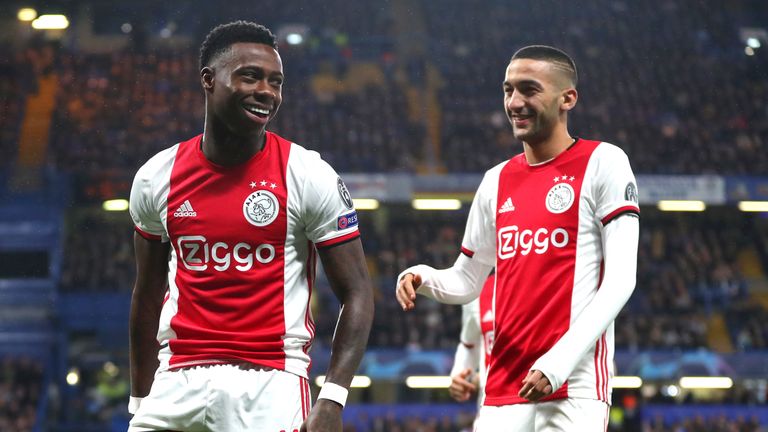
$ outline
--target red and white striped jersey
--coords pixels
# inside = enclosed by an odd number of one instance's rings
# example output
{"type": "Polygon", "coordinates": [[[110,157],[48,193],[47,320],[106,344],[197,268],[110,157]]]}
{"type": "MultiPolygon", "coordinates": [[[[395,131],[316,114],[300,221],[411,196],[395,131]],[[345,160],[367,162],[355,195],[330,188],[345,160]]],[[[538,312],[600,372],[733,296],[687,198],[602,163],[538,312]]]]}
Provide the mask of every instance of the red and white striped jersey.
{"type": "MultiPolygon", "coordinates": [[[[580,139],[569,149],[548,162],[531,166],[521,154],[489,170],[478,189],[469,215],[461,251],[474,260],[496,267],[496,285],[494,298],[495,338],[489,367],[485,404],[496,406],[527,402],[517,395],[531,366],[559,340],[596,294],[601,282],[603,263],[602,228],[613,219],[627,212],[639,214],[635,179],[626,156],[618,147],[608,143],[580,139]]],[[[613,374],[614,329],[612,322],[588,353],[580,360],[565,384],[544,400],[577,397],[610,401],[610,379],[613,374]]]]}
{"type": "Polygon", "coordinates": [[[171,369],[211,363],[247,362],[288,371],[306,379],[310,365],[309,349],[313,340],[315,327],[310,310],[310,300],[315,277],[316,249],[358,238],[357,216],[345,185],[335,171],[315,153],[267,131],[265,147],[244,164],[231,167],[218,166],[207,159],[201,149],[201,135],[158,153],[139,169],[131,190],[130,211],[137,232],[147,239],[170,242],[168,290],[161,314],[157,338],[160,343],[160,369],[171,369]]]}

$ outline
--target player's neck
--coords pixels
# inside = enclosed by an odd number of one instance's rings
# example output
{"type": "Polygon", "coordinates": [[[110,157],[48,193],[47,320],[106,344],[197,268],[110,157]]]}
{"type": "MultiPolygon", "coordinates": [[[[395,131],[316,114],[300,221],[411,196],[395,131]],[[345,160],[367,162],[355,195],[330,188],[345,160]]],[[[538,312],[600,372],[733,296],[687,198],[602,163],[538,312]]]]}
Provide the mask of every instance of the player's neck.
{"type": "Polygon", "coordinates": [[[551,135],[548,139],[537,142],[523,142],[526,160],[530,165],[534,165],[543,163],[553,159],[568,149],[575,141],[565,128],[564,128],[551,135]]]}
{"type": "Polygon", "coordinates": [[[205,128],[201,144],[201,149],[206,158],[211,162],[223,166],[233,166],[241,164],[249,160],[259,151],[263,148],[266,138],[266,131],[262,129],[261,133],[250,136],[239,136],[232,134],[226,126],[222,124],[216,126],[215,122],[206,122],[205,128]]]}

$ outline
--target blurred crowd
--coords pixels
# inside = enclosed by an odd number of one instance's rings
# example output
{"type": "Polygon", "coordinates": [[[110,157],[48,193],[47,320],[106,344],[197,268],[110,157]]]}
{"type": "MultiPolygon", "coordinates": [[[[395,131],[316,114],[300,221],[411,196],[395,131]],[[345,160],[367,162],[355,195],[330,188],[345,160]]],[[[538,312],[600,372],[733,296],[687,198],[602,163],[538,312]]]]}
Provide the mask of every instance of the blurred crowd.
{"type": "Polygon", "coordinates": [[[763,73],[768,62],[765,52],[746,50],[741,28],[768,20],[766,8],[744,1],[724,3],[716,0],[676,0],[662,2],[597,1],[585,3],[548,3],[554,7],[543,7],[538,0],[522,0],[513,8],[502,2],[478,2],[465,9],[461,0],[424,3],[430,38],[430,58],[439,63],[446,84],[440,94],[445,117],[443,158],[450,171],[483,171],[494,158],[499,161],[522,149],[509,138],[509,127],[503,114],[501,84],[507,62],[516,48],[531,44],[547,44],[560,47],[573,56],[580,74],[580,100],[570,117],[570,131],[577,136],[614,142],[628,153],[636,173],[679,173],[756,174],[768,171],[768,92],[763,73]],[[468,33],[465,23],[476,23],[468,33]]]}
{"type": "Polygon", "coordinates": [[[0,431],[31,432],[36,421],[38,404],[41,395],[43,374],[42,365],[37,361],[24,357],[5,357],[0,362],[0,415],[0,431]]]}
{"type": "MultiPolygon", "coordinates": [[[[768,349],[766,309],[751,299],[739,257],[756,249],[752,217],[724,210],[708,214],[669,215],[650,209],[643,213],[636,289],[629,303],[619,316],[616,327],[616,348],[634,351],[649,349],[691,349],[712,347],[709,337],[713,316],[723,314],[730,331],[728,343],[738,350],[768,349]]],[[[394,208],[383,225],[373,213],[361,212],[361,231],[370,274],[375,287],[376,313],[369,345],[375,347],[403,347],[413,350],[454,348],[461,324],[461,308],[430,301],[421,301],[418,313],[403,313],[392,295],[396,277],[402,269],[417,263],[428,263],[439,269],[450,266],[457,258],[467,212],[421,212],[406,208],[394,208]]],[[[132,288],[135,272],[129,217],[124,213],[116,215],[95,212],[73,212],[68,219],[61,284],[64,292],[128,292],[132,288]]],[[[318,296],[313,296],[317,313],[318,342],[329,346],[335,323],[325,317],[337,315],[338,303],[324,278],[319,277],[318,296]]]]}
{"type": "MultiPolygon", "coordinates": [[[[450,172],[481,172],[521,150],[503,113],[501,83],[505,66],[515,49],[534,42],[560,46],[574,56],[580,72],[580,103],[572,114],[571,131],[574,135],[614,142],[628,152],[636,173],[759,174],[768,171],[768,87],[761,72],[768,64],[765,48],[756,48],[747,56],[742,28],[745,12],[737,6],[721,7],[721,14],[707,13],[717,1],[673,0],[658,8],[645,2],[599,1],[583,5],[563,5],[548,11],[533,0],[525,0],[519,7],[540,11],[532,16],[498,2],[480,2],[467,9],[457,0],[413,3],[414,31],[425,36],[402,43],[388,7],[356,6],[363,20],[352,13],[334,18],[335,28],[313,18],[300,26],[312,35],[303,45],[280,45],[287,75],[283,106],[271,129],[323,154],[339,171],[383,172],[445,169],[450,172]],[[461,30],[475,22],[471,36],[461,30]],[[568,22],[566,27],[546,23],[568,22]],[[589,25],[597,19],[605,25],[589,25]]],[[[139,165],[158,151],[201,132],[204,110],[197,63],[197,47],[166,49],[129,48],[106,54],[92,54],[61,46],[48,70],[58,75],[60,83],[48,157],[49,165],[94,180],[131,176],[139,165]]],[[[0,62],[3,145],[12,147],[22,116],[23,96],[34,91],[34,55],[28,50],[0,62]]],[[[279,7],[262,18],[276,29],[290,17],[289,8],[279,7]]],[[[756,16],[768,15],[763,9],[756,16]]]]}
{"type": "MultiPolygon", "coordinates": [[[[559,46],[573,56],[580,72],[579,103],[569,119],[572,135],[614,142],[628,153],[636,174],[677,174],[764,175],[768,170],[768,47],[746,47],[747,31],[768,23],[768,9],[761,1],[675,0],[648,2],[609,0],[582,2],[519,0],[514,8],[504,1],[467,1],[366,2],[326,1],[321,9],[291,2],[272,2],[255,17],[242,15],[253,6],[248,0],[234,0],[226,4],[174,5],[179,34],[195,41],[189,46],[152,46],[138,24],[125,48],[107,53],[85,53],[76,42],[53,44],[39,41],[25,48],[2,46],[0,60],[0,171],[13,166],[19,146],[27,96],[37,92],[36,77],[55,74],[59,82],[45,162],[47,168],[74,174],[79,205],[66,216],[61,292],[129,292],[135,276],[130,221],[126,214],[108,215],[85,208],[83,197],[110,197],[126,193],[135,170],[156,152],[203,131],[204,100],[199,81],[197,44],[213,24],[239,19],[255,19],[279,31],[282,24],[306,37],[302,45],[287,45],[282,31],[280,50],[285,67],[284,103],[269,129],[318,152],[340,172],[481,172],[521,151],[503,111],[501,84],[510,55],[521,46],[537,43],[559,46]]],[[[750,295],[743,256],[754,253],[765,277],[765,240],[750,216],[729,214],[672,216],[643,211],[636,292],[616,322],[616,348],[630,351],[711,348],[718,336],[738,351],[768,350],[768,308],[750,295]],[[724,318],[725,336],[712,331],[716,316],[724,318]]],[[[460,308],[422,300],[418,313],[403,314],[391,294],[398,271],[417,262],[446,268],[457,258],[466,212],[422,213],[400,208],[380,217],[361,213],[364,246],[376,293],[376,312],[370,347],[404,347],[410,350],[455,348],[460,326],[460,308]]],[[[0,383],[0,430],[31,431],[42,380],[41,365],[26,359],[4,359],[0,383]]],[[[101,373],[85,384],[93,390],[74,401],[72,420],[106,422],[111,412],[124,409],[125,376],[101,373]]],[[[345,430],[404,431],[470,430],[470,417],[423,419],[385,416],[347,425],[345,430]]],[[[759,431],[752,419],[699,418],[668,424],[652,420],[643,425],[643,431],[759,431]]],[[[317,343],[330,345],[337,303],[326,282],[319,284],[317,343]]],[[[124,23],[113,10],[104,22],[124,23]]],[[[157,15],[170,12],[157,4],[157,15]]],[[[755,33],[765,46],[768,37],[755,33]]]]}

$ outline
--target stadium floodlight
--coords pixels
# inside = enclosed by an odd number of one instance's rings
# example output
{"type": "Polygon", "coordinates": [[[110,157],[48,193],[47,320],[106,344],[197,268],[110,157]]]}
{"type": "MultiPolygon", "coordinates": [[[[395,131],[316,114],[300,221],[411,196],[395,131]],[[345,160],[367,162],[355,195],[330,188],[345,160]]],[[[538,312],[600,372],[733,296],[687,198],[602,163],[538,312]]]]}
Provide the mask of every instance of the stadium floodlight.
{"type": "Polygon", "coordinates": [[[613,388],[619,388],[632,389],[641,388],[643,383],[641,378],[637,376],[614,376],[612,380],[612,384],[613,388]]]}
{"type": "Polygon", "coordinates": [[[374,210],[378,209],[380,205],[379,201],[375,199],[363,198],[354,198],[353,201],[355,209],[360,210],[374,210]]]}
{"type": "Polygon", "coordinates": [[[80,374],[78,369],[76,368],[71,368],[68,372],[66,376],[66,381],[70,386],[74,386],[78,384],[80,379],[80,374]]]}
{"type": "Polygon", "coordinates": [[[681,212],[685,211],[690,212],[700,212],[706,210],[706,205],[703,201],[691,200],[662,200],[658,202],[658,209],[662,211],[676,211],[681,212]]]}
{"type": "Polygon", "coordinates": [[[29,22],[34,20],[38,15],[36,10],[32,8],[25,7],[20,9],[17,13],[17,20],[24,22],[29,22]]]}
{"type": "Polygon", "coordinates": [[[69,24],[69,21],[65,15],[57,14],[44,14],[33,20],[31,25],[34,29],[43,30],[59,30],[68,28],[69,24]]]}
{"type": "MultiPolygon", "coordinates": [[[[362,375],[355,375],[352,380],[350,388],[367,388],[371,386],[372,380],[368,376],[362,375]]],[[[318,387],[322,387],[325,382],[326,376],[324,375],[320,375],[315,379],[315,383],[318,387]]]]}
{"type": "Polygon", "coordinates": [[[754,37],[748,37],[746,41],[748,47],[755,49],[757,49],[761,47],[761,43],[759,39],[754,37]]]}
{"type": "Polygon", "coordinates": [[[123,211],[128,210],[129,206],[129,202],[124,199],[113,199],[104,201],[102,208],[106,211],[123,211]]]}
{"type": "Polygon", "coordinates": [[[688,389],[730,389],[733,385],[733,380],[729,377],[682,377],[680,380],[680,387],[688,389]]]}
{"type": "Polygon", "coordinates": [[[407,387],[412,388],[446,388],[450,387],[451,381],[451,376],[408,376],[405,381],[407,387]]]}
{"type": "Polygon", "coordinates": [[[740,211],[747,212],[768,212],[768,201],[742,201],[737,204],[740,211]]]}
{"type": "Polygon", "coordinates": [[[289,33],[286,37],[286,42],[291,45],[300,45],[303,41],[304,39],[302,35],[298,33],[289,33]]]}
{"type": "Polygon", "coordinates": [[[460,199],[436,199],[421,198],[412,200],[412,207],[417,210],[459,210],[462,206],[460,199]]]}

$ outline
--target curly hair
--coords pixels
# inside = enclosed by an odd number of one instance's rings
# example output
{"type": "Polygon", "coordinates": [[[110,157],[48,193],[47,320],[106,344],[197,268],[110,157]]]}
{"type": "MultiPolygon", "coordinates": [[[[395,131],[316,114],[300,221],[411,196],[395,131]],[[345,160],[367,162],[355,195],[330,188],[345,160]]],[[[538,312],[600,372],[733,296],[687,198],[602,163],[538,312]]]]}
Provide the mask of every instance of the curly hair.
{"type": "Polygon", "coordinates": [[[563,72],[570,80],[575,88],[578,83],[578,74],[574,60],[562,50],[550,46],[542,45],[531,45],[519,49],[512,57],[510,61],[521,59],[542,60],[550,63],[563,72]]]}
{"type": "Polygon", "coordinates": [[[233,44],[240,42],[250,42],[263,44],[271,47],[277,50],[278,46],[276,36],[265,26],[251,22],[241,20],[217,26],[210,31],[201,45],[200,52],[199,65],[200,69],[209,65],[217,57],[230,49],[233,44]]]}

